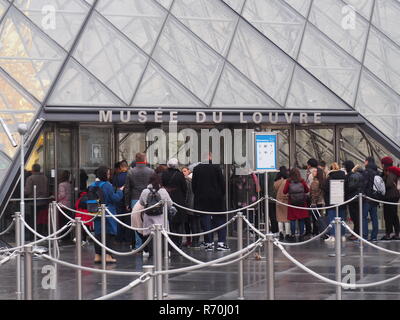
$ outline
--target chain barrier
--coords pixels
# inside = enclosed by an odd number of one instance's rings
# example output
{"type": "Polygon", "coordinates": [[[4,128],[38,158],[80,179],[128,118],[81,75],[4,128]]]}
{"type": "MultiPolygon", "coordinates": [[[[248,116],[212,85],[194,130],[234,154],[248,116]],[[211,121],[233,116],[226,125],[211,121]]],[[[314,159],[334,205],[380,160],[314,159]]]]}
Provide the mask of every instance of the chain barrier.
{"type": "Polygon", "coordinates": [[[262,201],[266,199],[264,198],[265,197],[261,198],[255,202],[245,207],[233,210],[221,212],[214,212],[202,211],[189,208],[182,206],[174,202],[173,201],[173,205],[177,206],[177,207],[182,209],[188,211],[201,214],[214,215],[221,215],[225,214],[237,213],[253,207],[255,206],[262,201]]]}
{"type": "Polygon", "coordinates": [[[13,226],[15,222],[15,219],[13,219],[9,226],[3,231],[0,233],[0,237],[1,236],[7,233],[13,226]]]}
{"type": "Polygon", "coordinates": [[[131,283],[124,287],[114,292],[98,298],[94,300],[108,300],[115,297],[120,295],[124,293],[137,286],[146,282],[151,279],[151,274],[149,273],[143,273],[139,278],[131,282],[131,283]]]}

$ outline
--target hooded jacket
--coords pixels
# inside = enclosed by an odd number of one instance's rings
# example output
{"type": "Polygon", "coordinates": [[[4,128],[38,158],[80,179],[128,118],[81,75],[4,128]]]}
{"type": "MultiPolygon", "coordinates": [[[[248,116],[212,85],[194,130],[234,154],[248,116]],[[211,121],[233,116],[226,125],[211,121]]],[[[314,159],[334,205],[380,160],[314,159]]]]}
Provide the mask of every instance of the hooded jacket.
{"type": "MultiPolygon", "coordinates": [[[[374,181],[374,177],[379,174],[377,170],[377,165],[374,163],[369,163],[366,167],[362,174],[363,174],[364,183],[363,194],[364,194],[369,197],[372,197],[373,187],[374,181]]],[[[378,203],[368,200],[366,200],[372,204],[378,205],[376,204],[378,203]]]]}

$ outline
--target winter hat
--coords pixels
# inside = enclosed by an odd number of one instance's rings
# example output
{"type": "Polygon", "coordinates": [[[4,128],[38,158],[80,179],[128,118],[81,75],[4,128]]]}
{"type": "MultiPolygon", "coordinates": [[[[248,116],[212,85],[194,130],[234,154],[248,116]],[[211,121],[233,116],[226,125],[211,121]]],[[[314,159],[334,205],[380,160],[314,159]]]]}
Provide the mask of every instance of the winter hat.
{"type": "Polygon", "coordinates": [[[168,168],[174,168],[174,169],[178,168],[179,164],[179,163],[178,159],[174,158],[171,158],[167,163],[168,168]]]}
{"type": "Polygon", "coordinates": [[[390,157],[388,156],[381,159],[381,161],[382,165],[391,166],[393,165],[393,159],[390,157]]]}

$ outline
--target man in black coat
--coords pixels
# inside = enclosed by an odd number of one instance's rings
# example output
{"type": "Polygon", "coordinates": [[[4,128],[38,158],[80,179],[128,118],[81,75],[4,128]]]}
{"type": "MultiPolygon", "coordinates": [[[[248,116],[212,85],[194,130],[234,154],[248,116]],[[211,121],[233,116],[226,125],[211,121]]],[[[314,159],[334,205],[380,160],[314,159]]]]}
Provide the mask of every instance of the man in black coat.
{"type": "MultiPolygon", "coordinates": [[[[212,163],[212,156],[210,152],[208,163],[203,163],[196,166],[193,171],[192,188],[194,195],[194,207],[196,210],[212,212],[219,212],[224,211],[225,181],[220,166],[212,163]]],[[[224,214],[215,215],[203,214],[201,217],[204,230],[202,231],[208,231],[219,226],[220,226],[226,222],[226,215],[224,214]]],[[[226,228],[218,229],[218,242],[217,251],[225,251],[230,250],[226,243],[226,236],[227,232],[226,228]]],[[[213,234],[208,233],[204,237],[207,251],[214,251],[213,238],[213,234]]]]}

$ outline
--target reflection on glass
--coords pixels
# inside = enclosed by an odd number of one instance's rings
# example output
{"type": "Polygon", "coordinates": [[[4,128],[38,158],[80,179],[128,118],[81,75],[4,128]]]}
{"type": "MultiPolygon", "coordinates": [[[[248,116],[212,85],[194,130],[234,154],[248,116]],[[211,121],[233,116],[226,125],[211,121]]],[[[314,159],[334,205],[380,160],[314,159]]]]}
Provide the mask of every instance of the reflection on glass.
{"type": "Polygon", "coordinates": [[[119,134],[119,144],[118,161],[127,160],[130,164],[135,158],[136,153],[141,152],[145,152],[146,149],[145,134],[144,132],[125,132],[119,134]]]}

